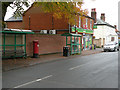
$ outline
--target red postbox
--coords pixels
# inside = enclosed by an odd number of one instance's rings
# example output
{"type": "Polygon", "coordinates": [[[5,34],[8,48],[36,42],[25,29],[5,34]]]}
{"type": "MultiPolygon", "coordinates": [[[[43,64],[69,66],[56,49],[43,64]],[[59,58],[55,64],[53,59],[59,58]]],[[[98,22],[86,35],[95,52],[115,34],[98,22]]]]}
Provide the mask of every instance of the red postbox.
{"type": "Polygon", "coordinates": [[[34,40],[33,43],[33,57],[36,58],[38,57],[39,53],[39,45],[38,40],[34,40]]]}

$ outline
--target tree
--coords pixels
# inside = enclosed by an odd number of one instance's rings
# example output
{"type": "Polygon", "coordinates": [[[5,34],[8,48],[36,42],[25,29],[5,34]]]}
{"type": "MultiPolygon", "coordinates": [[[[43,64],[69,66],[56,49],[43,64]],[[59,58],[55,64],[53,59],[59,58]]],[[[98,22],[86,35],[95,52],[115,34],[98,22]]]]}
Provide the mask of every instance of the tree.
{"type": "MultiPolygon", "coordinates": [[[[80,2],[34,2],[33,6],[34,5],[35,6],[40,6],[42,7],[42,11],[46,13],[51,12],[49,13],[53,13],[53,16],[56,18],[62,18],[64,16],[67,20],[68,18],[68,20],[71,24],[75,24],[76,15],[81,14],[79,15],[87,14],[87,10],[82,10],[82,8],[81,8],[83,4],[83,0],[80,0],[80,2]]],[[[7,7],[9,6],[14,9],[15,7],[16,11],[14,12],[14,16],[18,16],[22,15],[22,14],[24,11],[23,5],[24,6],[28,7],[29,5],[29,4],[28,0],[25,1],[27,2],[23,2],[23,0],[16,0],[13,2],[2,2],[2,21],[4,21],[5,13],[6,15],[7,7]]]]}
{"type": "Polygon", "coordinates": [[[67,19],[68,19],[69,22],[74,25],[75,23],[75,19],[77,18],[76,15],[80,14],[81,15],[86,14],[89,12],[87,10],[83,10],[82,8],[83,2],[83,0],[79,1],[81,2],[35,2],[34,5],[36,7],[41,6],[42,8],[42,12],[49,13],[49,12],[54,14],[52,15],[56,18],[62,18],[63,16],[67,19]]]}
{"type": "Polygon", "coordinates": [[[30,1],[26,0],[26,2],[25,2],[21,0],[15,0],[12,2],[2,2],[2,18],[3,28],[4,26],[4,19],[7,9],[8,6],[12,8],[12,9],[16,9],[14,13],[14,16],[19,16],[23,13],[21,12],[25,12],[24,11],[23,5],[24,6],[28,7],[29,6],[29,2],[30,1]]]}

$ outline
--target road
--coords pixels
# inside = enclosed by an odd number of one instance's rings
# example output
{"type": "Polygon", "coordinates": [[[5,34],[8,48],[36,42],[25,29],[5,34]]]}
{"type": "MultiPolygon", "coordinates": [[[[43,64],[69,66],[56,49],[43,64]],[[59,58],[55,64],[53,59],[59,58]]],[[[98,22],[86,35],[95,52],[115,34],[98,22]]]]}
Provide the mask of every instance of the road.
{"type": "Polygon", "coordinates": [[[34,66],[22,68],[21,69],[13,70],[6,72],[3,73],[3,88],[117,88],[118,86],[118,52],[102,52],[104,53],[95,54],[86,56],[78,57],[70,59],[55,61],[47,63],[39,64],[34,66]]]}

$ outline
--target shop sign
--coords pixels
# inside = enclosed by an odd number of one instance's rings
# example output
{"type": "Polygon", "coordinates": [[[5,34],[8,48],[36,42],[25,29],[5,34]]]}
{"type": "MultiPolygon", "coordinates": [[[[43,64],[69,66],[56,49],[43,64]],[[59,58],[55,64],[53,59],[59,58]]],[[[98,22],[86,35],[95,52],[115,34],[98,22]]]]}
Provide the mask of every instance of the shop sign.
{"type": "Polygon", "coordinates": [[[97,25],[95,25],[94,24],[93,29],[97,29],[97,25]]]}
{"type": "MultiPolygon", "coordinates": [[[[86,33],[93,34],[93,30],[83,29],[78,28],[76,27],[77,32],[84,33],[86,33]]],[[[75,32],[75,28],[73,26],[72,28],[72,32],[75,32]]]]}

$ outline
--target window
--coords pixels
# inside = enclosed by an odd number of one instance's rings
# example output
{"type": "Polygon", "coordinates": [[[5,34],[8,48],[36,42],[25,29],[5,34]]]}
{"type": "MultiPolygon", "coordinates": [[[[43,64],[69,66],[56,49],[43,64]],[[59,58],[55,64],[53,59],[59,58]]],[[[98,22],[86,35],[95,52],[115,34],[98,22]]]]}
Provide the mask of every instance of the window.
{"type": "Polygon", "coordinates": [[[114,37],[111,37],[111,41],[114,41],[114,37]]]}
{"type": "Polygon", "coordinates": [[[81,17],[79,15],[79,29],[81,26],[81,17]]]}
{"type": "Polygon", "coordinates": [[[92,20],[90,20],[90,28],[92,31],[92,20]]]}
{"type": "Polygon", "coordinates": [[[88,19],[86,17],[86,27],[88,27],[88,19]]]}

